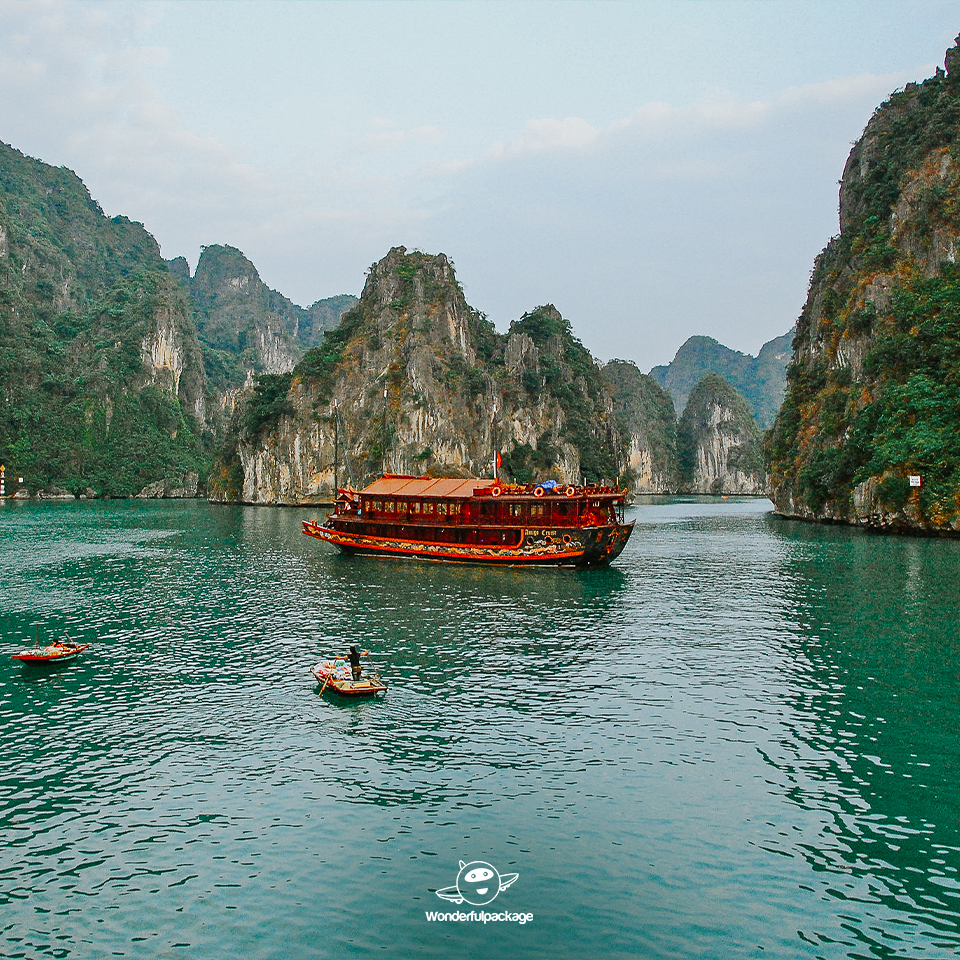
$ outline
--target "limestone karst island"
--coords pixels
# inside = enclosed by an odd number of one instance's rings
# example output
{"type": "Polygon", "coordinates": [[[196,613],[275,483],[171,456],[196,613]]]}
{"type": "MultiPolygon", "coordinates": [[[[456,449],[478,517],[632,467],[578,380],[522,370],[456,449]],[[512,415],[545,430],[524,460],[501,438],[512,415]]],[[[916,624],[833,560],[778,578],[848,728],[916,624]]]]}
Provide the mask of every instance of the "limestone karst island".
{"type": "Polygon", "coordinates": [[[960,49],[954,46],[935,76],[896,92],[876,110],[842,171],[839,232],[818,256],[794,332],[774,339],[754,358],[729,350],[707,336],[691,338],[670,365],[644,373],[629,359],[598,363],[554,305],[534,305],[501,333],[464,296],[450,257],[394,247],[369,268],[360,298],[339,292],[304,308],[266,286],[246,256],[230,245],[207,245],[193,273],[184,258],[165,261],[148,229],[123,217],[107,218],[76,175],[0,145],[0,458],[6,497],[205,497],[218,502],[297,504],[330,502],[337,484],[359,488],[385,473],[466,478],[492,477],[517,485],[548,478],[562,484],[606,483],[633,495],[675,493],[767,495],[783,516],[844,523],[898,532],[960,533],[960,268],[956,263],[960,225],[960,49]]]}
{"type": "Polygon", "coordinates": [[[3,97],[0,152],[0,920],[1,960],[466,960],[701,960],[943,960],[960,958],[960,264],[960,41],[940,59],[958,31],[945,4],[780,2],[642,3],[44,3],[0,3],[3,97]]]}

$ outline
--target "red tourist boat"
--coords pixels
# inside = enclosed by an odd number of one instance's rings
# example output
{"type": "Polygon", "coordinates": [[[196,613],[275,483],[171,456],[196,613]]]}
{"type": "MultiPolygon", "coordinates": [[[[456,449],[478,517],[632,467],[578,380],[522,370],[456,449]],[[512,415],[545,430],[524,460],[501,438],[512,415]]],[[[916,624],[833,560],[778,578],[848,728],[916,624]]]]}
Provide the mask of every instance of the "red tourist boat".
{"type": "Polygon", "coordinates": [[[74,659],[87,648],[90,644],[80,644],[69,642],[55,641],[44,647],[37,646],[33,649],[19,652],[11,655],[12,658],[28,665],[39,665],[63,662],[74,659]]]}
{"type": "Polygon", "coordinates": [[[625,491],[603,486],[559,485],[551,481],[520,486],[489,479],[470,480],[386,475],[361,491],[339,490],[335,509],[322,524],[312,520],[303,522],[303,532],[349,553],[500,565],[548,565],[587,567],[607,564],[621,553],[635,525],[623,521],[625,491]]]}

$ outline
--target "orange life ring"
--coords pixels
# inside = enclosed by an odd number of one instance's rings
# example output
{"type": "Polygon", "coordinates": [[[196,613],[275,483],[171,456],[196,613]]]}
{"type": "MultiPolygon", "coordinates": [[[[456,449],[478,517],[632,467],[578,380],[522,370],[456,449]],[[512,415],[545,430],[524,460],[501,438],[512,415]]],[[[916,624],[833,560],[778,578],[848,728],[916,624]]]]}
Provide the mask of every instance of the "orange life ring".
{"type": "Polygon", "coordinates": [[[575,495],[575,489],[572,485],[568,485],[565,489],[565,494],[567,497],[571,497],[575,495]]]}
{"type": "Polygon", "coordinates": [[[499,497],[502,492],[502,488],[498,485],[494,485],[491,489],[491,495],[494,497],[499,497]]]}
{"type": "Polygon", "coordinates": [[[544,488],[541,486],[537,486],[534,491],[534,495],[537,497],[544,497],[544,488]]]}

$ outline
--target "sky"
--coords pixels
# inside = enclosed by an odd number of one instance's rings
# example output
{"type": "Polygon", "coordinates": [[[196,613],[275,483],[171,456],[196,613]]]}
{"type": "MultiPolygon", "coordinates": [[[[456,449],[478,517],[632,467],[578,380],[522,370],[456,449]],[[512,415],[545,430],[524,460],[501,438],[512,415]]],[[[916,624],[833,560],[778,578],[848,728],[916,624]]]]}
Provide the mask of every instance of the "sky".
{"type": "Polygon", "coordinates": [[[689,335],[706,335],[747,354],[791,329],[803,306],[814,258],[838,229],[838,184],[848,152],[877,106],[899,87],[932,76],[960,31],[957,0],[552,0],[371,0],[288,2],[281,0],[0,0],[0,139],[28,155],[75,171],[107,214],[143,222],[168,259],[183,255],[194,269],[203,245],[228,244],[243,250],[268,285],[303,306],[340,293],[360,294],[368,268],[396,245],[450,257],[469,302],[503,330],[530,309],[552,302],[598,360],[631,359],[644,371],[670,360],[689,335]]]}

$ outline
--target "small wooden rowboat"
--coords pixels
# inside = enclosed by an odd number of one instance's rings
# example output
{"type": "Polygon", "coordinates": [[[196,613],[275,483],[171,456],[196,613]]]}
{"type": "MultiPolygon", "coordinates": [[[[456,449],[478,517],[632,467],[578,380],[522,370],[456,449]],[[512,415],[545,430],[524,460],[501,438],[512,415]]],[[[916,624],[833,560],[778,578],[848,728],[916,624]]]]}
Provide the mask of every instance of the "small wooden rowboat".
{"type": "Polygon", "coordinates": [[[74,659],[90,645],[69,642],[55,641],[44,647],[36,647],[30,650],[21,651],[10,656],[14,659],[26,664],[37,665],[65,662],[74,659]]]}
{"type": "Polygon", "coordinates": [[[313,675],[321,685],[321,694],[327,689],[332,689],[339,694],[346,696],[370,696],[386,691],[387,687],[380,679],[378,674],[374,674],[370,677],[363,677],[359,680],[353,680],[350,668],[343,659],[318,663],[311,671],[313,675]]]}

